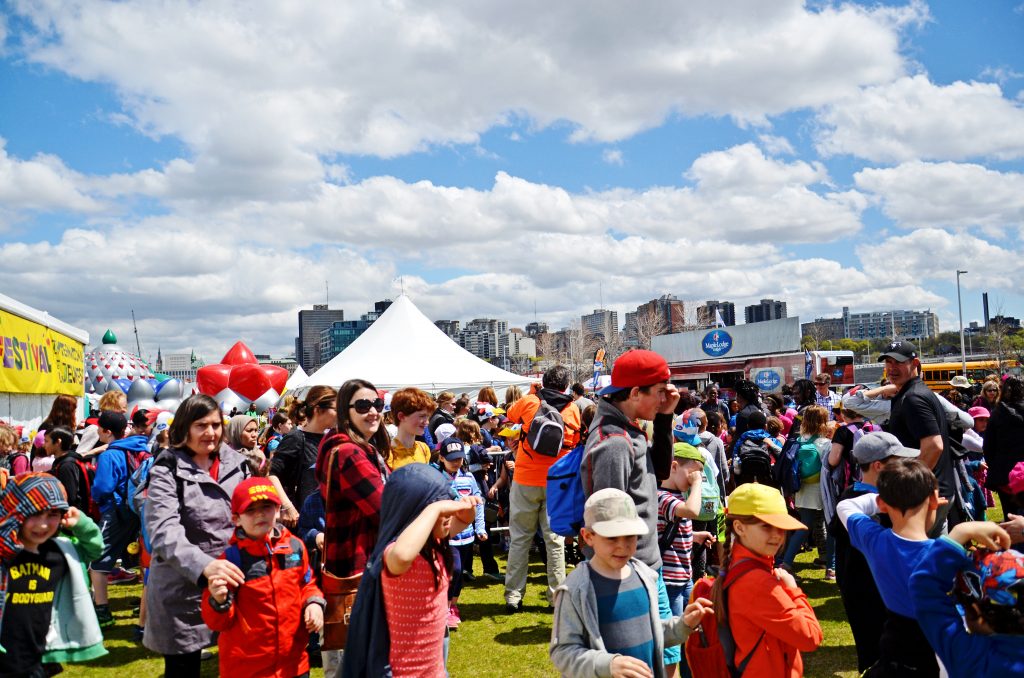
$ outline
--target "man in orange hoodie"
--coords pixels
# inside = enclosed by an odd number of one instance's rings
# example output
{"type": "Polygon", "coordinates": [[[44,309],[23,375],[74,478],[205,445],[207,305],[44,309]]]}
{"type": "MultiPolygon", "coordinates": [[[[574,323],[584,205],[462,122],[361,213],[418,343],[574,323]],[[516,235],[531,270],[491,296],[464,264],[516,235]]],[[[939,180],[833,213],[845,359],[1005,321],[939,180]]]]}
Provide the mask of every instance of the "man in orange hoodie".
{"type": "Polygon", "coordinates": [[[546,478],[550,466],[579,442],[582,415],[567,392],[570,379],[568,369],[560,364],[547,369],[542,379],[542,388],[518,400],[507,412],[509,422],[523,426],[510,493],[510,544],[506,571],[505,590],[506,608],[508,612],[520,611],[526,587],[529,553],[533,538],[539,526],[543,536],[547,556],[548,602],[552,603],[555,589],[565,580],[565,565],[564,544],[562,538],[550,530],[546,508],[546,478]],[[561,413],[564,430],[562,444],[553,456],[540,454],[526,441],[542,401],[561,413]]]}

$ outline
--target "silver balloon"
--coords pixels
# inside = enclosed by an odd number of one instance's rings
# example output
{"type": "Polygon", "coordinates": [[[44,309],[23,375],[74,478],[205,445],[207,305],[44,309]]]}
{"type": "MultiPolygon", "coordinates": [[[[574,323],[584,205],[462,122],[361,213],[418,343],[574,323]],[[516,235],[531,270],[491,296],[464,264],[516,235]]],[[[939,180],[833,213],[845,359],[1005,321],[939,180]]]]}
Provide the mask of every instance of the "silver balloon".
{"type": "Polygon", "coordinates": [[[180,380],[173,378],[164,382],[157,387],[157,400],[162,401],[166,399],[180,399],[183,397],[184,385],[180,380]]]}
{"type": "Polygon", "coordinates": [[[181,403],[181,400],[176,398],[170,398],[166,399],[161,399],[156,402],[156,408],[160,410],[171,412],[175,412],[181,403]]]}
{"type": "Polygon", "coordinates": [[[134,405],[143,400],[153,402],[155,398],[155,390],[152,385],[146,379],[135,379],[128,390],[127,397],[130,412],[134,405]]]}
{"type": "Polygon", "coordinates": [[[223,413],[230,413],[232,409],[237,409],[237,412],[241,413],[247,410],[250,402],[229,388],[225,388],[214,396],[223,413]]]}
{"type": "Polygon", "coordinates": [[[154,410],[161,409],[159,405],[153,399],[142,399],[135,401],[130,401],[128,407],[129,414],[137,410],[135,409],[144,410],[154,410]]]}
{"type": "Polygon", "coordinates": [[[276,404],[279,398],[277,391],[272,388],[270,388],[253,402],[255,408],[258,413],[263,413],[276,404]]]}

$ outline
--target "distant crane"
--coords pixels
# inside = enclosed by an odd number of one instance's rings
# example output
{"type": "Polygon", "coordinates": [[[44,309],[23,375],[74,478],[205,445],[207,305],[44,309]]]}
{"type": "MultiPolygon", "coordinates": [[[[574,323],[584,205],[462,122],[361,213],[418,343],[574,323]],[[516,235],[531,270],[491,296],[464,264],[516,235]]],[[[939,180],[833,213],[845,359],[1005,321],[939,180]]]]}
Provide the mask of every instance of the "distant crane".
{"type": "Polygon", "coordinates": [[[136,340],[137,348],[137,354],[140,359],[143,359],[143,356],[139,340],[139,335],[137,327],[133,308],[131,310],[131,314],[133,323],[133,327],[136,340]]]}

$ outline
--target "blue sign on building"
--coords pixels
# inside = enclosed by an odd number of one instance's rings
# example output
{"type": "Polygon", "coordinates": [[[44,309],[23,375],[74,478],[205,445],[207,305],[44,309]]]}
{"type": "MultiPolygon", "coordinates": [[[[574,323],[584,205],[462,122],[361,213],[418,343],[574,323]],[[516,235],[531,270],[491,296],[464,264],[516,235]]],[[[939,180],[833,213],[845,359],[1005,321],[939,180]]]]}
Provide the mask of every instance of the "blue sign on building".
{"type": "Polygon", "coordinates": [[[780,386],[782,379],[778,372],[772,369],[764,369],[756,373],[754,380],[755,384],[763,391],[768,392],[773,392],[780,386]]]}
{"type": "Polygon", "coordinates": [[[729,333],[722,329],[714,329],[706,334],[703,338],[701,343],[703,352],[713,357],[719,357],[727,353],[732,347],[732,338],[729,333]]]}

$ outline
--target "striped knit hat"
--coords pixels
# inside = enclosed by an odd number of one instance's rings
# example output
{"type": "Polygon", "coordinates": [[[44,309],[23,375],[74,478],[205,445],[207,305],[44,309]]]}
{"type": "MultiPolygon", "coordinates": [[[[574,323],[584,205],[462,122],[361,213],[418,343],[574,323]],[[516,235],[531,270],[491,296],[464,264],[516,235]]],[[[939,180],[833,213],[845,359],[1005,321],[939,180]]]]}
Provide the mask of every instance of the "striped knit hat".
{"type": "Polygon", "coordinates": [[[9,481],[6,490],[0,500],[0,561],[8,562],[23,549],[17,534],[27,517],[52,509],[67,510],[69,506],[65,489],[57,477],[44,473],[30,473],[20,475],[9,481]]]}

